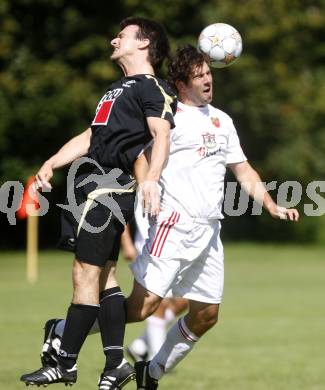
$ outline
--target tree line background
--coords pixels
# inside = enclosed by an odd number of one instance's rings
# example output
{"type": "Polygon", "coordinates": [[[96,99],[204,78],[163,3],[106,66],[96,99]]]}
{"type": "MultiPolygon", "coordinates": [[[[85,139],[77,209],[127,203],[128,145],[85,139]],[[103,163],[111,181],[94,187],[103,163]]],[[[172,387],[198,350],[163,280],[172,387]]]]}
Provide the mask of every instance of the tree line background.
{"type": "MultiPolygon", "coordinates": [[[[194,46],[201,30],[210,23],[222,22],[234,25],[242,35],[244,44],[243,54],[236,64],[226,69],[214,70],[214,105],[233,116],[246,156],[267,183],[275,179],[280,184],[288,179],[302,183],[305,192],[307,184],[313,180],[324,180],[325,129],[325,1],[297,0],[207,0],[165,0],[160,2],[133,0],[69,0],[0,0],[0,185],[9,180],[19,180],[23,182],[40,167],[41,163],[71,137],[88,127],[93,117],[97,102],[111,82],[121,76],[121,70],[109,60],[110,41],[119,30],[118,23],[127,16],[136,15],[154,19],[165,24],[174,51],[178,45],[191,42],[194,46]]],[[[223,234],[225,239],[273,240],[307,242],[322,242],[325,237],[324,217],[307,217],[303,215],[303,203],[313,203],[304,196],[298,207],[303,217],[299,224],[280,223],[265,215],[254,217],[247,214],[241,217],[226,217],[223,234]]],[[[59,209],[54,204],[62,202],[65,192],[65,170],[56,173],[53,181],[54,189],[47,197],[50,202],[50,212],[41,218],[40,239],[43,248],[56,242],[59,230],[59,209]]],[[[9,226],[5,214],[0,214],[1,247],[22,247],[25,243],[25,221],[18,221],[16,226],[9,226]]]]}

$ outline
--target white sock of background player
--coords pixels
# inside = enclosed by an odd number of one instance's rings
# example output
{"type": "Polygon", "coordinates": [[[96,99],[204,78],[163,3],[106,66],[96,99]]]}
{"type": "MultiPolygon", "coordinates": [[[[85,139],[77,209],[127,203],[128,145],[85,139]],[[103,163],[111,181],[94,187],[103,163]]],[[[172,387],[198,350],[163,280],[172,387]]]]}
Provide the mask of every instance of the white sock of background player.
{"type": "Polygon", "coordinates": [[[158,317],[154,315],[151,316],[146,319],[146,337],[148,349],[148,360],[150,360],[158,353],[166,338],[167,329],[166,331],[167,321],[163,318],[158,317]]]}
{"type": "Polygon", "coordinates": [[[147,318],[146,323],[146,327],[143,335],[137,338],[131,343],[129,347],[140,356],[147,352],[148,354],[148,360],[152,360],[153,356],[157,354],[160,348],[166,339],[167,331],[168,326],[175,320],[176,316],[172,309],[167,308],[164,314],[164,318],[153,315],[147,318]],[[147,351],[145,351],[144,343],[146,343],[147,351]]]}

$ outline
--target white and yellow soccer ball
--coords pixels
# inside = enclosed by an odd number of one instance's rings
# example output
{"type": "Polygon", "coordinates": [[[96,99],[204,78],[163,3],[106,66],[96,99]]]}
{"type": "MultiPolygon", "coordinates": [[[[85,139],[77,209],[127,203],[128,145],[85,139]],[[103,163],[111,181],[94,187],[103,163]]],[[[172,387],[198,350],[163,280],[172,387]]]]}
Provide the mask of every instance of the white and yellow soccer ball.
{"type": "Polygon", "coordinates": [[[241,54],[243,45],[242,44],[242,39],[238,31],[231,25],[223,23],[214,23],[204,28],[199,36],[197,48],[202,54],[204,54],[207,60],[212,67],[221,68],[228,66],[234,63],[241,54]]]}

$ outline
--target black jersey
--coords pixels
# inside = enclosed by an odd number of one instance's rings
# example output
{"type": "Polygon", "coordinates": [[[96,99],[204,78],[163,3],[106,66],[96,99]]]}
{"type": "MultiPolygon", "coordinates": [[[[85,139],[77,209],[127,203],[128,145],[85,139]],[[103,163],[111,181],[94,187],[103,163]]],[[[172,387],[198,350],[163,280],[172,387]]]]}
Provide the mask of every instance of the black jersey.
{"type": "Polygon", "coordinates": [[[104,168],[119,168],[124,172],[129,174],[133,172],[133,166],[136,159],[143,149],[152,139],[147,123],[146,117],[157,117],[169,120],[172,129],[174,125],[173,115],[175,114],[177,102],[176,97],[167,83],[163,80],[150,75],[142,74],[123,78],[111,84],[108,90],[100,101],[97,107],[95,117],[91,125],[92,133],[89,156],[95,160],[104,168]]]}

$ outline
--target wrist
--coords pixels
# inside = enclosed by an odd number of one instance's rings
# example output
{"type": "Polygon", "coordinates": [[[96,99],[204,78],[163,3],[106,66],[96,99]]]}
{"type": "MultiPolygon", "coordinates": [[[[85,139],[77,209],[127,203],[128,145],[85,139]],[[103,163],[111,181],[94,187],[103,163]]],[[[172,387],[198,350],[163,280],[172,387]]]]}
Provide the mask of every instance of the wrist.
{"type": "Polygon", "coordinates": [[[149,182],[154,182],[158,183],[160,176],[159,174],[159,176],[157,175],[148,173],[144,181],[149,182]]]}
{"type": "Polygon", "coordinates": [[[277,204],[272,201],[271,202],[267,202],[264,206],[265,209],[270,213],[274,212],[276,210],[277,206],[277,204]]]}
{"type": "Polygon", "coordinates": [[[55,159],[53,158],[54,156],[52,157],[46,161],[45,162],[43,165],[45,167],[49,169],[54,170],[56,168],[55,163],[55,159]]]}

